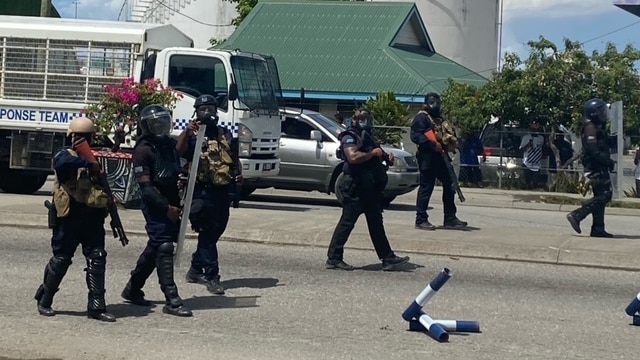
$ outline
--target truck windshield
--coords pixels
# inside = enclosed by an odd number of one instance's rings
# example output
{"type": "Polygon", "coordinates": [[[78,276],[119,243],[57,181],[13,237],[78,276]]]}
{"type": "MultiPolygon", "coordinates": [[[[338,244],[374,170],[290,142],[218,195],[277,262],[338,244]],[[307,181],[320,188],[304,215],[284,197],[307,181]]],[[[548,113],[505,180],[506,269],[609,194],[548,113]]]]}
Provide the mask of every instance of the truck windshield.
{"type": "Polygon", "coordinates": [[[233,56],[231,59],[231,66],[238,88],[238,96],[240,101],[246,106],[253,110],[264,112],[271,115],[277,115],[279,112],[277,99],[271,74],[269,72],[267,63],[263,59],[244,56],[233,56]]]}

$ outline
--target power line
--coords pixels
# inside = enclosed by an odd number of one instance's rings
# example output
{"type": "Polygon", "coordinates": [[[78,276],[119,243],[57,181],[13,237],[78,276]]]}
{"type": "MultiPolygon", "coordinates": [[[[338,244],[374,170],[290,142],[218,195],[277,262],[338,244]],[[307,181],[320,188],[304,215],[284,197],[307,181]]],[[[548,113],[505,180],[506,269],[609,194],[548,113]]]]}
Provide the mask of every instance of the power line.
{"type": "Polygon", "coordinates": [[[193,21],[202,25],[213,27],[224,27],[235,26],[232,24],[212,24],[203,22],[192,17],[188,15],[184,14],[177,10],[171,7],[162,1],[158,0],[158,4],[176,13],[193,21]]]}
{"type": "MultiPolygon", "coordinates": [[[[626,29],[636,25],[640,23],[640,20],[639,20],[632,23],[613,30],[593,38],[580,42],[578,43],[581,45],[594,41],[626,29]]],[[[477,71],[473,71],[457,76],[460,77],[464,77],[469,75],[480,74],[485,73],[490,71],[499,70],[500,67],[494,67],[489,69],[477,71]]],[[[434,79],[426,84],[412,95],[416,95],[423,91],[426,87],[437,81],[448,81],[448,79],[434,79]]],[[[565,47],[558,52],[562,52],[566,50],[565,47]]]]}

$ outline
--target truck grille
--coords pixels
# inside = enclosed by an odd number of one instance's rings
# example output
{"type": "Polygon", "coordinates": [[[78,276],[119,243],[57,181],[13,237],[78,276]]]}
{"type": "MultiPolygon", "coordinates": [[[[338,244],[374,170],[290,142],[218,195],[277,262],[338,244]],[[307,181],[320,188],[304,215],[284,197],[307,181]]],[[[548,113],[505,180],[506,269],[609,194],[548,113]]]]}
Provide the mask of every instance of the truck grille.
{"type": "Polygon", "coordinates": [[[278,149],[278,138],[253,138],[252,141],[252,154],[273,154],[277,153],[278,149]]]}

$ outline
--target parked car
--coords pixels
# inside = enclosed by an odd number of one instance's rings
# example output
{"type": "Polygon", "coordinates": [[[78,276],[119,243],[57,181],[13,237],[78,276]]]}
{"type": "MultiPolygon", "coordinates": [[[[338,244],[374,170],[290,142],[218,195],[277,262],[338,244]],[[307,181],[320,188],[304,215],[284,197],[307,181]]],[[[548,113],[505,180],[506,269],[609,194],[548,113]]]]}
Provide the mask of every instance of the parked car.
{"type": "MultiPolygon", "coordinates": [[[[283,117],[279,154],[280,158],[280,170],[277,176],[246,180],[242,187],[243,196],[247,196],[258,188],[273,188],[286,190],[319,191],[329,194],[335,194],[336,179],[341,175],[343,162],[335,156],[339,145],[338,135],[346,129],[331,119],[317,112],[292,108],[281,109],[283,117]]],[[[383,193],[384,205],[388,206],[397,196],[413,191],[419,184],[419,174],[415,156],[403,150],[382,145],[384,151],[393,153],[396,159],[394,165],[388,168],[388,183],[383,193]]],[[[340,200],[340,193],[335,196],[340,200]]]]}
{"type": "MultiPolygon", "coordinates": [[[[486,157],[486,162],[482,163],[482,156],[478,156],[481,165],[483,178],[490,181],[496,178],[501,170],[503,176],[510,176],[519,177],[522,170],[523,152],[519,147],[523,136],[531,131],[526,128],[521,128],[511,125],[505,125],[501,131],[498,123],[489,123],[484,126],[480,135],[480,139],[483,146],[486,157]]],[[[564,135],[565,139],[571,143],[575,151],[579,151],[580,147],[580,142],[578,137],[563,126],[561,126],[555,133],[564,135]]],[[[548,173],[549,163],[549,159],[546,155],[542,161],[542,167],[541,172],[545,177],[548,173]]],[[[550,134],[544,134],[548,138],[550,134]]]]}

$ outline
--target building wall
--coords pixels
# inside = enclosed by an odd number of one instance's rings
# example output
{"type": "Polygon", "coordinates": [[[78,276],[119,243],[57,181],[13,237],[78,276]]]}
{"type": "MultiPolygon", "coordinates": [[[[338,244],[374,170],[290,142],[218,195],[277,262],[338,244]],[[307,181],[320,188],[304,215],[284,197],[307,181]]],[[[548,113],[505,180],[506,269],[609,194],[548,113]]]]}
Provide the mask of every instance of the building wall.
{"type": "MultiPolygon", "coordinates": [[[[500,11],[500,0],[414,0],[437,53],[457,62],[487,78],[491,78],[491,71],[497,67],[498,59],[498,50],[500,11]]],[[[406,2],[406,0],[371,0],[375,1],[398,2],[406,2]]]]}

